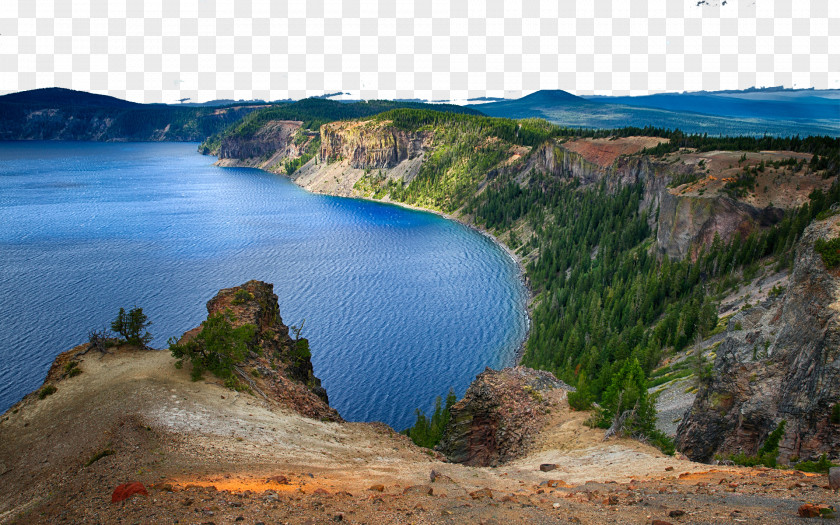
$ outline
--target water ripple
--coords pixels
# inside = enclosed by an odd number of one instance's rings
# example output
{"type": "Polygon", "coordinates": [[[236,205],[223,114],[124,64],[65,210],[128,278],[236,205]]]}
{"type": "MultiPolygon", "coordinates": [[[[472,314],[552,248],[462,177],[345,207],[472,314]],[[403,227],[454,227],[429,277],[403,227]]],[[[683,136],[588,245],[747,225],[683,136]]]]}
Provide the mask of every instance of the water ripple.
{"type": "Polygon", "coordinates": [[[382,420],[399,429],[411,424],[415,407],[432,408],[435,397],[453,386],[459,395],[483,367],[510,365],[526,331],[525,294],[511,259],[484,236],[437,216],[377,203],[309,194],[280,177],[253,169],[222,169],[211,166],[212,159],[195,153],[195,144],[0,143],[0,272],[0,412],[40,384],[56,354],[84,340],[89,329],[106,327],[120,306],[140,305],[153,321],[154,345],[164,346],[167,339],[196,325],[205,317],[204,304],[218,289],[256,278],[274,283],[284,323],[291,325],[306,319],[305,334],[311,341],[314,368],[329,393],[332,405],[348,420],[382,420]]]}

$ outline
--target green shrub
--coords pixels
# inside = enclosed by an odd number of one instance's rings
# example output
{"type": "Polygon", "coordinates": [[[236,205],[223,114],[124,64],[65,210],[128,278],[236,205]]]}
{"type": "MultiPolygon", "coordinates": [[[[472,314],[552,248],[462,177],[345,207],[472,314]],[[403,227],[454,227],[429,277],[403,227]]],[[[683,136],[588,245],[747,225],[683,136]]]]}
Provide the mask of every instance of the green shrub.
{"type": "Polygon", "coordinates": [[[570,407],[575,410],[582,411],[590,410],[592,407],[592,399],[588,392],[582,389],[576,390],[578,391],[568,393],[567,397],[570,407]]]}
{"type": "Polygon", "coordinates": [[[804,461],[795,464],[794,468],[803,472],[822,473],[828,473],[829,469],[832,467],[838,466],[827,459],[827,454],[822,454],[818,461],[804,461]]]}
{"type": "Polygon", "coordinates": [[[814,243],[814,248],[821,256],[826,268],[833,268],[840,265],[840,237],[838,237],[827,241],[823,239],[819,239],[814,243]]]}
{"type": "Polygon", "coordinates": [[[75,361],[71,361],[66,364],[64,368],[65,375],[69,377],[74,377],[82,373],[82,370],[78,366],[79,363],[75,361]]]}
{"type": "Polygon", "coordinates": [[[120,308],[117,318],[111,323],[111,329],[122,336],[127,344],[144,347],[153,339],[146,329],[151,323],[143,312],[142,308],[134,307],[127,314],[124,308],[120,308]]]}
{"type": "Polygon", "coordinates": [[[174,338],[169,341],[169,347],[173,357],[178,359],[176,366],[186,360],[192,364],[192,378],[195,382],[201,378],[204,371],[208,370],[219,378],[232,378],[234,366],[243,362],[249,350],[257,329],[254,324],[245,324],[234,329],[232,323],[235,319],[230,309],[209,316],[204,323],[201,331],[191,340],[183,344],[178,344],[174,338]]]}
{"type": "Polygon", "coordinates": [[[232,303],[234,305],[239,305],[244,303],[254,298],[254,295],[250,292],[244,289],[239,289],[235,294],[232,303]]]}
{"type": "Polygon", "coordinates": [[[655,446],[667,455],[674,455],[675,451],[675,444],[673,440],[661,431],[655,429],[648,434],[648,439],[651,445],[655,446]]]}
{"type": "Polygon", "coordinates": [[[39,399],[44,400],[47,396],[51,395],[57,391],[57,388],[53,385],[47,385],[40,390],[38,395],[39,399]]]}
{"type": "Polygon", "coordinates": [[[745,466],[751,467],[760,465],[776,469],[779,452],[779,444],[784,434],[784,430],[786,425],[786,421],[782,420],[774,431],[769,434],[755,456],[749,456],[743,453],[739,453],[729,457],[735,464],[745,466]]]}
{"type": "Polygon", "coordinates": [[[840,424],[840,403],[838,403],[833,406],[830,419],[832,423],[836,424],[840,424]]]}

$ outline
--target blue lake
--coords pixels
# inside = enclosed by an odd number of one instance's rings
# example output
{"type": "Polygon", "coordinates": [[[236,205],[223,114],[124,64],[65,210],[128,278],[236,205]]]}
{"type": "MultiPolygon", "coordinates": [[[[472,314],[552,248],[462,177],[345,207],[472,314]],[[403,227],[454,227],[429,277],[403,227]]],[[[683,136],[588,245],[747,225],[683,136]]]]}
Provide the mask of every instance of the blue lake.
{"type": "Polygon", "coordinates": [[[413,422],[415,408],[431,409],[435,397],[454,387],[459,396],[483,368],[510,366],[527,331],[526,294],[513,261],[488,238],[461,225],[431,214],[374,202],[310,194],[285,178],[254,169],[217,168],[190,143],[136,143],[118,144],[33,142],[0,144],[0,413],[40,385],[55,355],[87,340],[88,330],[107,327],[120,307],[140,306],[152,321],[153,346],[165,348],[167,339],[198,325],[206,316],[205,303],[220,289],[255,279],[273,283],[285,325],[305,323],[303,335],[310,340],[315,371],[341,415],[351,421],[383,421],[400,430],[413,422]]]}

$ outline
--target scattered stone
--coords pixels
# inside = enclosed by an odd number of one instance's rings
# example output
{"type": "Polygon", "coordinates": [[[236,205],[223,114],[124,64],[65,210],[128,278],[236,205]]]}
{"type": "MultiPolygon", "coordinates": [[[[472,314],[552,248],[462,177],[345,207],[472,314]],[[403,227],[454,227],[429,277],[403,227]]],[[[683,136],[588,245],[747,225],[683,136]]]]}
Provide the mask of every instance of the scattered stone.
{"type": "Polygon", "coordinates": [[[432,483],[435,482],[436,478],[438,477],[438,473],[433,469],[430,473],[430,480],[432,483]]]}
{"type": "Polygon", "coordinates": [[[539,468],[540,471],[544,472],[548,472],[556,469],[558,465],[554,464],[547,463],[545,464],[541,464],[539,468]]]}
{"type": "Polygon", "coordinates": [[[662,520],[654,519],[651,523],[651,525],[674,525],[670,522],[669,522],[662,520]]]}
{"type": "Polygon", "coordinates": [[[333,516],[333,521],[340,522],[344,521],[344,514],[342,513],[338,513],[333,516]]]}
{"type": "Polygon", "coordinates": [[[148,492],[143,484],[139,482],[132,482],[117,486],[113,492],[111,500],[113,504],[123,501],[136,494],[140,494],[145,496],[149,496],[148,492]]]}
{"type": "Polygon", "coordinates": [[[416,485],[407,487],[403,490],[403,494],[429,495],[433,495],[433,490],[431,486],[425,485],[416,485]]]}
{"type": "Polygon", "coordinates": [[[493,499],[493,495],[491,489],[487,488],[484,488],[470,493],[471,498],[475,500],[479,500],[485,498],[493,499]]]}
{"type": "Polygon", "coordinates": [[[681,510],[673,510],[669,512],[669,517],[678,517],[682,516],[686,514],[685,511],[681,510]]]}
{"type": "Polygon", "coordinates": [[[547,486],[553,488],[568,488],[572,486],[568,484],[565,481],[561,480],[548,480],[547,482],[547,486]]]}
{"type": "Polygon", "coordinates": [[[234,521],[237,522],[243,521],[246,519],[242,516],[237,516],[234,521]]]}
{"type": "Polygon", "coordinates": [[[561,505],[558,503],[553,503],[553,505],[552,505],[554,509],[556,509],[560,508],[561,505]]]}
{"type": "Polygon", "coordinates": [[[322,488],[318,488],[312,493],[319,495],[329,495],[329,492],[322,488]]]}
{"type": "Polygon", "coordinates": [[[274,476],[267,479],[267,482],[273,482],[279,484],[289,484],[289,481],[287,477],[283,475],[276,475],[278,476],[274,476]]]}
{"type": "Polygon", "coordinates": [[[819,516],[820,514],[819,508],[815,505],[806,503],[800,506],[798,510],[798,516],[806,518],[814,518],[819,516]]]}
{"type": "Polygon", "coordinates": [[[375,484],[368,488],[369,491],[384,492],[385,488],[383,484],[375,484]]]}
{"type": "Polygon", "coordinates": [[[674,467],[673,466],[669,466],[665,468],[665,471],[673,471],[674,469],[674,467]]]}
{"type": "Polygon", "coordinates": [[[828,476],[829,480],[829,487],[834,490],[840,490],[840,467],[830,467],[828,476]]]}
{"type": "Polygon", "coordinates": [[[836,517],[834,508],[830,505],[822,504],[816,505],[807,503],[800,506],[798,510],[799,517],[810,518],[821,517],[829,519],[835,519],[836,517]]]}
{"type": "Polygon", "coordinates": [[[184,506],[189,506],[193,504],[193,499],[189,498],[186,498],[180,502],[184,506]]]}

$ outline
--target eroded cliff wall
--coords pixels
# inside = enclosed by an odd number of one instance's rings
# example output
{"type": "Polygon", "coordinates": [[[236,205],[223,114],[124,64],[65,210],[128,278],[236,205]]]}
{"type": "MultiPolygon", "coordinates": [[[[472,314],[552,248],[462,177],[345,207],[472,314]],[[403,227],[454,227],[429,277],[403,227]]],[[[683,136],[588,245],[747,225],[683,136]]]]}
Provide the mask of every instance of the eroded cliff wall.
{"type": "Polygon", "coordinates": [[[718,349],[711,381],[701,389],[694,404],[677,430],[677,446],[694,460],[709,461],[717,454],[726,455],[741,452],[752,455],[782,420],[786,421],[785,433],[780,446],[780,459],[784,461],[792,457],[809,458],[826,452],[833,458],[840,454],[840,425],[831,421],[832,406],[840,402],[840,273],[836,270],[827,270],[821,257],[813,248],[817,239],[836,238],[840,233],[840,215],[808,226],[796,249],[796,257],[788,289],[783,295],[735,315],[730,321],[726,337],[718,349]]]}

